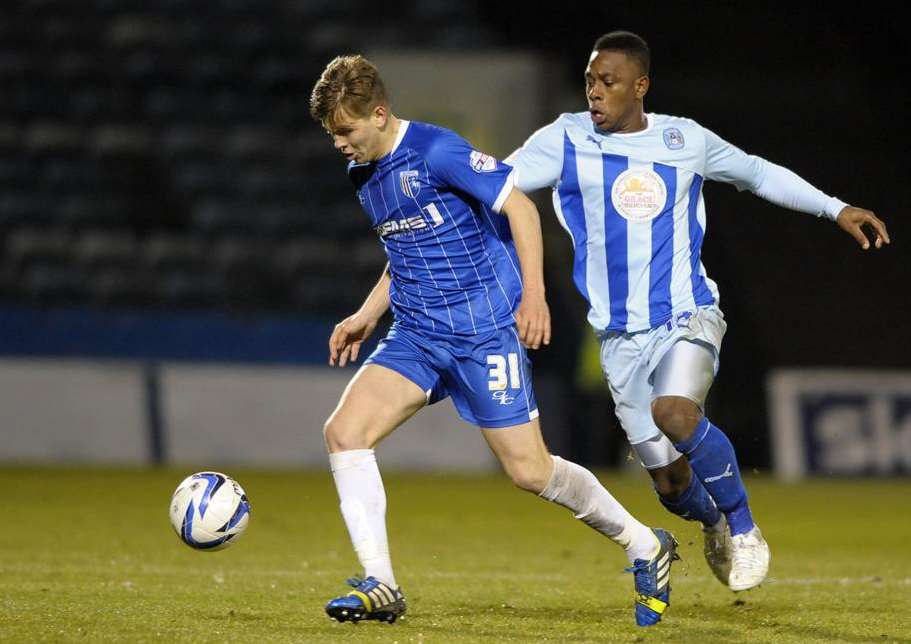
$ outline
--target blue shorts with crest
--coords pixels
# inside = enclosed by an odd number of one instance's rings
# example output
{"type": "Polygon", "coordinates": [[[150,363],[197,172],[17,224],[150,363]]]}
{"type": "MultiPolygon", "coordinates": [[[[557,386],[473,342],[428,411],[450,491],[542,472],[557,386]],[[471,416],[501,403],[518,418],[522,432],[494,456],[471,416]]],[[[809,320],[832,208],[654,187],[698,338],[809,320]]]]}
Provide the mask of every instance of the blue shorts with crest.
{"type": "Polygon", "coordinates": [[[393,370],[415,383],[426,393],[430,405],[450,396],[461,418],[482,428],[500,428],[524,424],[538,416],[531,375],[531,363],[514,327],[509,327],[471,336],[444,336],[410,329],[394,324],[365,363],[380,365],[393,370]]]}

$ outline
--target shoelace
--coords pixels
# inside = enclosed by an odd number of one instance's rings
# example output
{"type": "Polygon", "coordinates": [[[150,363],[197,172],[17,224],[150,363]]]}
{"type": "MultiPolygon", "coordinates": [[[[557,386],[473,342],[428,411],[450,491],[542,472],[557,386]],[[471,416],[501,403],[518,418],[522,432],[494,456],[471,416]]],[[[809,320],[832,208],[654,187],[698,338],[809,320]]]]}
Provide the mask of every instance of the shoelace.
{"type": "Polygon", "coordinates": [[[640,560],[632,566],[624,569],[625,572],[634,574],[634,582],[638,590],[640,585],[649,586],[650,576],[649,563],[642,560],[640,560]]]}
{"type": "MultiPolygon", "coordinates": [[[[346,583],[357,590],[364,592],[366,592],[366,590],[360,586],[367,583],[367,580],[356,576],[346,579],[346,583]]],[[[394,599],[398,599],[394,590],[390,588],[394,599]]]]}
{"type": "Polygon", "coordinates": [[[640,561],[632,566],[624,569],[624,573],[633,573],[634,575],[643,572],[648,573],[648,563],[640,561]]]}

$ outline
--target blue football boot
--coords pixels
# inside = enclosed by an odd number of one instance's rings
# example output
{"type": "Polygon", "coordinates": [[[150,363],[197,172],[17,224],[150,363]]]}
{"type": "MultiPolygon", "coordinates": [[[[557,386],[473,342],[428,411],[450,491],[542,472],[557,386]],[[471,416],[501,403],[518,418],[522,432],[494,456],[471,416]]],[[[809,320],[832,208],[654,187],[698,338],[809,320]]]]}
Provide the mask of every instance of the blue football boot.
{"type": "Polygon", "coordinates": [[[639,559],[634,560],[632,567],[625,570],[634,574],[636,600],[634,606],[637,626],[651,626],[658,623],[670,603],[670,571],[672,562],[680,558],[676,551],[678,543],[672,534],[662,529],[652,529],[659,543],[659,550],[651,560],[639,559]]]}
{"type": "Polygon", "coordinates": [[[365,579],[361,579],[356,577],[348,579],[347,583],[355,589],[346,595],[330,600],[325,607],[326,613],[332,618],[340,622],[350,621],[355,622],[363,620],[377,620],[391,624],[398,618],[404,615],[406,608],[406,604],[404,596],[400,589],[393,589],[371,576],[365,579]]]}

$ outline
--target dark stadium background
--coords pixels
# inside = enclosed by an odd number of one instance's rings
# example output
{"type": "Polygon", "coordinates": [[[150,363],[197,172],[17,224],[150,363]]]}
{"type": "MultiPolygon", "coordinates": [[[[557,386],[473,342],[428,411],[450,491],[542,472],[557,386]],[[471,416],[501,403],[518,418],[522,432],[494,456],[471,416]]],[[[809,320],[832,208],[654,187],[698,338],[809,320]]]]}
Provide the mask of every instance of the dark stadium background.
{"type": "MultiPolygon", "coordinates": [[[[338,158],[307,112],[309,91],[324,64],[336,53],[402,48],[415,52],[521,50],[546,58],[545,84],[579,89],[576,109],[584,109],[581,76],[592,42],[602,33],[624,27],[647,39],[654,58],[646,110],[692,117],[742,148],[790,168],[829,194],[874,211],[889,224],[893,246],[865,254],[836,226],[778,208],[727,186],[707,184],[708,231],[702,260],[719,286],[728,323],[720,375],[710,397],[708,415],[730,434],[746,467],[771,465],[764,379],[770,368],[789,366],[907,368],[911,363],[908,242],[909,47],[906,23],[889,6],[866,3],[838,12],[822,6],[760,3],[533,3],[428,1],[375,3],[335,1],[9,0],[0,9],[0,355],[309,363],[323,361],[326,334],[334,321],[356,309],[383,265],[378,243],[359,212],[338,158]]],[[[534,356],[547,439],[566,457],[597,466],[615,464],[626,454],[604,391],[578,386],[576,361],[585,327],[583,306],[569,279],[568,241],[555,224],[548,198],[538,198],[548,238],[547,277],[555,330],[553,345],[534,356]]],[[[542,126],[566,107],[545,101],[507,106],[533,112],[542,126]]]]}

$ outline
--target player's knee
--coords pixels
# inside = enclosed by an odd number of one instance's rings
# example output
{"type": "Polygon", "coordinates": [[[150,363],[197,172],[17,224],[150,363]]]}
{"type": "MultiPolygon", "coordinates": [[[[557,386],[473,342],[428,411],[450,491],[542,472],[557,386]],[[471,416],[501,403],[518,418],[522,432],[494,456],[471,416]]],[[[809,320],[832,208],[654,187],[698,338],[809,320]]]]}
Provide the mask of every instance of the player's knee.
{"type": "Polygon", "coordinates": [[[548,464],[538,461],[541,459],[524,459],[508,464],[504,464],[507,473],[515,486],[523,490],[537,494],[544,490],[548,482],[551,473],[548,464]]]}
{"type": "Polygon", "coordinates": [[[352,427],[348,424],[341,422],[333,416],[328,419],[324,425],[323,432],[328,452],[333,453],[357,449],[364,449],[372,447],[368,437],[365,432],[352,427]]]}
{"type": "Polygon", "coordinates": [[[673,441],[677,442],[685,440],[691,436],[693,431],[700,419],[702,414],[698,406],[686,399],[677,397],[665,397],[656,399],[652,406],[652,417],[657,427],[673,441]]]}

